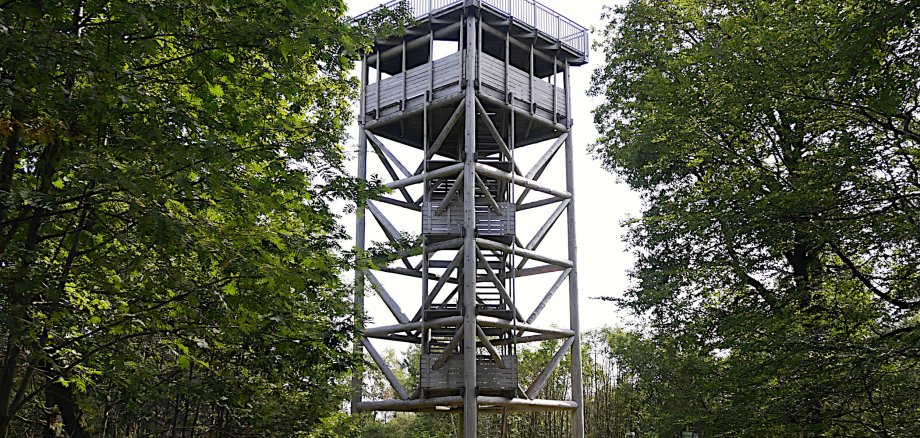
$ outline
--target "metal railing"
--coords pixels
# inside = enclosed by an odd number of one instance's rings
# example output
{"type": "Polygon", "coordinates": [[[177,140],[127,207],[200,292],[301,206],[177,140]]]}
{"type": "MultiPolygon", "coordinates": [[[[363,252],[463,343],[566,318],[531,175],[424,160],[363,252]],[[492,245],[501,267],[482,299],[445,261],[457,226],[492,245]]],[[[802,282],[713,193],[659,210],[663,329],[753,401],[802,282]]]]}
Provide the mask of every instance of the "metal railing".
{"type": "MultiPolygon", "coordinates": [[[[555,11],[534,0],[481,0],[482,4],[489,7],[497,12],[502,13],[514,18],[518,22],[531,26],[551,38],[559,41],[583,56],[587,59],[589,51],[589,41],[587,29],[555,11]]],[[[421,18],[445,8],[464,3],[464,0],[407,0],[406,2],[414,17],[421,18]]],[[[380,6],[392,8],[398,6],[402,0],[393,0],[380,6]]],[[[357,16],[364,17],[378,8],[357,16]]]]}

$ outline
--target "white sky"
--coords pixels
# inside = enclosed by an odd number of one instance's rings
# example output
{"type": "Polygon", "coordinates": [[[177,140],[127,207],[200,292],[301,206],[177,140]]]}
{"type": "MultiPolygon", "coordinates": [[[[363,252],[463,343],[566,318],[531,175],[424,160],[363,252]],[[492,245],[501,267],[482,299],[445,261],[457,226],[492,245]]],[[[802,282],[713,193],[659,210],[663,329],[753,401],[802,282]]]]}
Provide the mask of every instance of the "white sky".
{"type": "MultiPolygon", "coordinates": [[[[621,240],[624,230],[620,225],[626,218],[638,216],[641,204],[638,196],[624,184],[617,182],[615,176],[601,168],[600,162],[592,158],[587,151],[589,145],[598,137],[591,112],[598,102],[586,95],[592,72],[602,60],[602,54],[592,50],[589,64],[572,69],[573,107],[575,151],[575,187],[581,327],[585,331],[609,325],[624,325],[626,314],[613,303],[591,298],[601,296],[621,296],[629,284],[627,273],[634,261],[621,240]]],[[[588,28],[601,28],[602,2],[586,1],[542,0],[543,4],[588,28]]],[[[559,274],[545,274],[517,280],[517,302],[526,318],[559,274]]],[[[406,282],[396,275],[380,274],[380,279],[411,319],[420,303],[421,286],[418,281],[406,282]]],[[[564,284],[535,323],[544,326],[568,327],[568,289],[564,284]]],[[[561,258],[567,258],[565,219],[565,214],[537,251],[561,258]]],[[[521,241],[526,243],[556,206],[534,209],[532,215],[518,214],[517,227],[521,241]]],[[[398,207],[380,206],[398,229],[417,234],[420,227],[420,213],[403,214],[398,207]]],[[[375,294],[368,294],[366,301],[369,314],[373,319],[369,326],[392,324],[395,320],[375,294]]],[[[561,150],[541,180],[554,187],[564,189],[564,158],[561,150]]],[[[386,142],[407,168],[414,169],[420,161],[422,155],[392,142],[386,142]]],[[[524,171],[542,154],[547,146],[533,145],[514,152],[524,171]]],[[[356,15],[380,5],[380,0],[348,0],[349,14],[356,15]]],[[[368,213],[368,242],[386,240],[368,213]]],[[[374,165],[376,158],[371,154],[369,161],[369,174],[379,174],[384,180],[390,181],[383,167],[374,165]]],[[[345,215],[342,220],[353,236],[354,215],[345,215]]],[[[357,139],[357,126],[351,129],[353,138],[357,139]]],[[[416,188],[411,194],[418,197],[421,188],[416,188]]],[[[357,166],[353,162],[348,165],[353,169],[357,166]]],[[[354,145],[349,152],[355,156],[354,145]]]]}

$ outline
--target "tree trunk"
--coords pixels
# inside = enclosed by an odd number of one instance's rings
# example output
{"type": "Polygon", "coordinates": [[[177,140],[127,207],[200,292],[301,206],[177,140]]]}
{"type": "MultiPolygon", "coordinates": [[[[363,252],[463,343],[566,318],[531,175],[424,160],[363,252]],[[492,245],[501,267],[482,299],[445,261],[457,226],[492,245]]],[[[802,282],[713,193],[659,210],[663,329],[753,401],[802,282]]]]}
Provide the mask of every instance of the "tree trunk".
{"type": "Polygon", "coordinates": [[[61,416],[66,436],[73,438],[87,438],[88,436],[82,428],[80,421],[81,412],[74,399],[72,387],[65,386],[60,382],[56,380],[48,382],[45,390],[46,400],[46,406],[56,405],[57,406],[61,416]]]}

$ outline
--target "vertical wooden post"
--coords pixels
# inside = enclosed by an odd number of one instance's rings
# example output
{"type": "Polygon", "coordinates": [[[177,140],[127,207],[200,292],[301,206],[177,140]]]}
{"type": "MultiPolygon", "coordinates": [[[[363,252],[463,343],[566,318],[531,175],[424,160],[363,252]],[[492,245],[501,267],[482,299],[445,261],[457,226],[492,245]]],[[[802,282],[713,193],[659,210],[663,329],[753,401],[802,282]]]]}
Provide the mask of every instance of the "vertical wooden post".
{"type": "Polygon", "coordinates": [[[534,92],[535,68],[534,61],[534,46],[536,42],[536,38],[537,32],[534,28],[533,34],[533,38],[531,42],[529,54],[529,72],[530,76],[529,79],[529,113],[534,114],[534,106],[535,101],[534,92]]]}
{"type": "Polygon", "coordinates": [[[558,71],[558,50],[554,55],[553,63],[552,90],[553,95],[552,106],[552,121],[554,124],[558,122],[557,113],[557,91],[558,81],[557,77],[559,72],[558,71]]]}
{"type": "MultiPolygon", "coordinates": [[[[358,143],[358,163],[357,178],[366,180],[367,168],[367,136],[364,128],[366,108],[367,71],[366,55],[361,63],[360,93],[358,126],[359,130],[358,143]]],[[[363,263],[359,259],[355,271],[354,308],[354,319],[357,331],[363,334],[365,280],[363,272],[363,263]]],[[[355,243],[359,258],[363,256],[363,251],[365,247],[365,203],[359,200],[356,210],[356,220],[355,243]]],[[[362,402],[363,394],[363,367],[359,366],[352,377],[352,390],[351,411],[354,415],[357,411],[357,405],[362,402]]],[[[363,361],[364,350],[360,339],[354,339],[354,355],[363,361]]]]}
{"type": "Polygon", "coordinates": [[[513,105],[513,100],[509,97],[510,89],[509,69],[510,65],[510,32],[513,25],[513,18],[509,15],[509,19],[508,29],[505,35],[505,51],[504,74],[504,98],[506,102],[513,105]]]}
{"type": "Polygon", "coordinates": [[[467,76],[464,142],[464,232],[463,301],[463,349],[464,371],[464,402],[463,411],[464,437],[476,437],[478,421],[476,351],[476,271],[475,220],[475,177],[476,139],[475,128],[476,114],[474,81],[476,48],[476,16],[468,13],[466,17],[466,68],[467,76]]]}
{"type": "Polygon", "coordinates": [[[402,41],[401,68],[402,74],[402,96],[400,104],[400,110],[405,110],[406,106],[407,94],[407,75],[406,60],[407,52],[406,41],[404,38],[402,41]]]}
{"type": "MultiPolygon", "coordinates": [[[[574,332],[574,341],[571,348],[571,376],[573,401],[577,402],[577,407],[573,414],[572,423],[572,437],[577,438],[584,438],[584,402],[579,314],[579,300],[577,274],[577,254],[575,208],[574,173],[574,147],[571,118],[568,122],[569,133],[565,141],[566,175],[566,189],[571,195],[567,209],[568,241],[568,258],[574,264],[568,277],[569,287],[570,329],[574,332]]],[[[569,63],[566,59],[564,69],[564,87],[569,91],[571,85],[569,63]]],[[[567,106],[571,107],[571,102],[567,102],[567,106]]]]}
{"type": "MultiPolygon", "coordinates": [[[[423,239],[422,258],[422,297],[421,320],[426,321],[425,311],[431,307],[426,305],[429,291],[429,263],[430,259],[427,250],[427,239],[423,239]]],[[[429,126],[428,118],[429,102],[427,99],[423,105],[423,159],[428,156],[429,144],[429,126]]],[[[420,352],[424,354],[428,353],[428,349],[430,338],[430,332],[423,327],[420,334],[421,339],[420,352]]],[[[423,208],[429,208],[431,200],[430,191],[427,186],[429,182],[424,182],[423,204],[423,208]]],[[[423,174],[427,174],[428,170],[428,159],[423,160],[423,174]]]]}
{"type": "Polygon", "coordinates": [[[380,68],[382,53],[379,49],[376,53],[376,100],[375,119],[379,119],[380,115],[380,106],[381,88],[381,84],[382,74],[380,68]]]}

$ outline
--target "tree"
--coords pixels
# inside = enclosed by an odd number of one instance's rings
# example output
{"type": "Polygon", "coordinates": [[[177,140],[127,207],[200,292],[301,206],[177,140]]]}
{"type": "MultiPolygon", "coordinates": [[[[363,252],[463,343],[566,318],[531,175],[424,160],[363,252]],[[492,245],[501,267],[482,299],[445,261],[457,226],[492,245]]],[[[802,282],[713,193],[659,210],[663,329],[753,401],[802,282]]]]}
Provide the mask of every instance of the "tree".
{"type": "Polygon", "coordinates": [[[605,98],[594,114],[601,136],[594,148],[597,155],[645,198],[642,217],[631,222],[629,240],[636,251],[635,284],[623,302],[649,322],[652,344],[680,359],[669,372],[700,372],[683,368],[695,363],[704,368],[694,379],[647,382],[658,391],[651,406],[660,419],[672,402],[691,395],[697,402],[680,404],[663,422],[683,423],[711,433],[905,436],[920,432],[920,406],[913,395],[920,389],[920,207],[920,61],[920,9],[915,1],[850,1],[846,0],[674,2],[636,0],[609,13],[601,44],[606,62],[595,72],[591,93],[605,98]]]}
{"type": "Polygon", "coordinates": [[[346,347],[353,337],[347,293],[338,276],[348,265],[337,242],[344,236],[330,202],[336,199],[356,200],[370,191],[343,172],[345,131],[356,84],[350,73],[353,60],[368,41],[368,31],[345,16],[345,2],[126,1],[108,2],[86,0],[28,2],[0,1],[0,306],[2,349],[0,376],[0,436],[40,434],[60,426],[68,436],[120,434],[177,436],[204,430],[219,436],[231,427],[235,434],[285,435],[308,429],[339,405],[339,379],[355,365],[346,347]]]}

